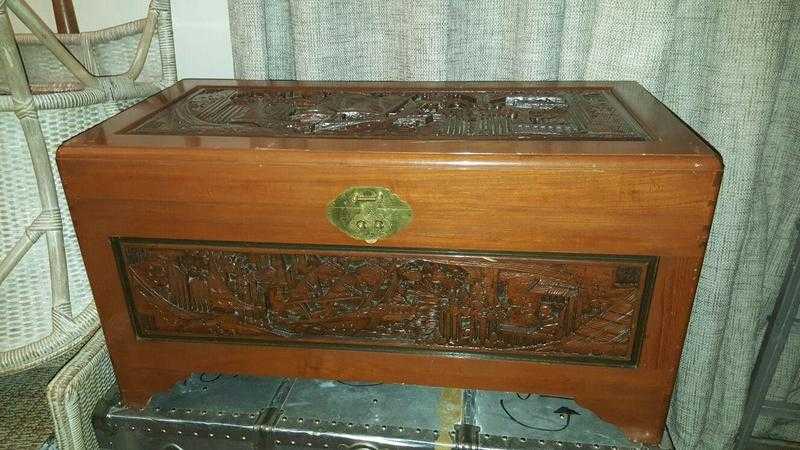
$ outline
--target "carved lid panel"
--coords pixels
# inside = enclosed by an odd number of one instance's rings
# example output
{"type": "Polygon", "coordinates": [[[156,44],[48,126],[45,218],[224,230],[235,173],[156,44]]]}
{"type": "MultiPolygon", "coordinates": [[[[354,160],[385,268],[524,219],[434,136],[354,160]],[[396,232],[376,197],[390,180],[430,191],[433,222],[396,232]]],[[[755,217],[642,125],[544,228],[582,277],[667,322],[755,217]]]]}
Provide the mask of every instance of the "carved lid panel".
{"type": "Polygon", "coordinates": [[[414,90],[404,91],[312,89],[267,89],[252,87],[197,86],[181,97],[126,129],[125,134],[152,135],[354,138],[377,138],[427,140],[467,139],[518,140],[615,140],[638,141],[647,140],[648,136],[608,88],[529,88],[513,90],[414,90]]]}

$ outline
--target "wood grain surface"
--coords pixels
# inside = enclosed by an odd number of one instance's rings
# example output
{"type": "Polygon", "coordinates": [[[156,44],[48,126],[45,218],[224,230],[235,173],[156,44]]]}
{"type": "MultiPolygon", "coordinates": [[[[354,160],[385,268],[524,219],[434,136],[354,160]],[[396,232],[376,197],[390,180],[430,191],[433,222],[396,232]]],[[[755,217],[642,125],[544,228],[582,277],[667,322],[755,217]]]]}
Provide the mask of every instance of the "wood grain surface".
{"type": "MultiPolygon", "coordinates": [[[[723,169],[717,153],[636,83],[332,83],[269,83],[197,80],[180,83],[70,140],[59,150],[58,161],[71,212],[124,401],[136,406],[193,372],[218,372],[391,382],[552,394],[572,397],[640,442],[656,443],[661,437],[723,169]],[[643,338],[635,363],[621,366],[607,361],[539,360],[480,354],[495,351],[488,343],[476,353],[451,352],[408,345],[399,350],[360,341],[356,347],[337,347],[301,339],[289,345],[182,339],[178,336],[150,337],[138,335],[122,281],[132,264],[118,266],[112,240],[161,243],[163,261],[147,267],[178,267],[174,242],[200,242],[207,251],[286,253],[286,250],[258,250],[263,245],[333,249],[333,256],[356,258],[379,250],[407,262],[409,254],[452,255],[433,262],[463,268],[472,254],[530,253],[551,262],[563,254],[588,257],[621,255],[651,262],[655,272],[648,310],[640,325],[643,338]],[[372,132],[353,137],[307,136],[230,136],[134,134],[127,132],[197,87],[313,93],[317,91],[377,92],[446,91],[537,93],[597,89],[612,95],[648,138],[632,140],[583,139],[572,136],[516,140],[480,136],[437,138],[383,138],[372,132]],[[390,189],[412,207],[414,219],[399,232],[372,245],[353,240],[326,219],[326,205],[352,186],[378,186],[390,189]],[[452,261],[453,253],[468,259],[452,261]],[[228,243],[217,249],[211,242],[228,243]]],[[[609,272],[575,283],[583,296],[594,282],[600,294],[614,284],[609,272]]],[[[168,329],[178,334],[191,329],[175,323],[168,329]]],[[[489,310],[475,307],[478,316],[489,310]]]]}

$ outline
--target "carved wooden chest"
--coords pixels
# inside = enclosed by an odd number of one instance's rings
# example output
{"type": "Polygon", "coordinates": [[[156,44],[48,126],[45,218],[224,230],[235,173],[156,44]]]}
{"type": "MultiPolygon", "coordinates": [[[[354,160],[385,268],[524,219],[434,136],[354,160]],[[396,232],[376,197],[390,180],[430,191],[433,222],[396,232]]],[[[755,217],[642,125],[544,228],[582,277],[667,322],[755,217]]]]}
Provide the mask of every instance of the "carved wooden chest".
{"type": "Polygon", "coordinates": [[[721,177],[721,162],[713,150],[640,86],[632,82],[514,84],[261,83],[232,81],[184,81],[68,141],[59,151],[58,164],[124,401],[136,406],[195,371],[394,382],[555,394],[572,397],[640,441],[657,442],[663,427],[721,177]]]}

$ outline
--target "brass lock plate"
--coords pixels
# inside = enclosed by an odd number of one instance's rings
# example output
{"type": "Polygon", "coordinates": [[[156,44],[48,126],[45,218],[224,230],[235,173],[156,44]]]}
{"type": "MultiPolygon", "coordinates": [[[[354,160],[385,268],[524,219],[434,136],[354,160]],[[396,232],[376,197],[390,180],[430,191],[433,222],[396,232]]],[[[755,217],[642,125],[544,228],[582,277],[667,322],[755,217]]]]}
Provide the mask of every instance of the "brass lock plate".
{"type": "Polygon", "coordinates": [[[351,187],[339,194],[327,207],[327,217],[332,224],[349,236],[355,239],[364,241],[371,244],[394,234],[408,225],[412,218],[412,211],[410,206],[387,187],[351,187]]]}

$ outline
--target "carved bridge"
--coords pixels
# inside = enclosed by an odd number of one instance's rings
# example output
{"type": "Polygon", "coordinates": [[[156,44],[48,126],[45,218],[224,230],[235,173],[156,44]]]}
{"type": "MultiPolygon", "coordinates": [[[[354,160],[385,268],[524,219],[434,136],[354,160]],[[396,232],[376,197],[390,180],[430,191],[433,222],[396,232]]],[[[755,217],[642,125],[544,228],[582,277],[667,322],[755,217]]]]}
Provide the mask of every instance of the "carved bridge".
{"type": "Polygon", "coordinates": [[[409,350],[460,351],[526,357],[593,359],[617,364],[634,363],[649,294],[654,257],[585,257],[534,255],[457,255],[331,249],[135,240],[116,240],[115,247],[137,331],[141,336],[222,340],[253,340],[268,343],[292,342],[313,345],[400,347],[409,350]]]}

